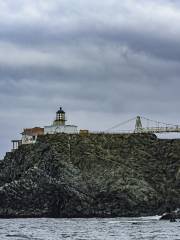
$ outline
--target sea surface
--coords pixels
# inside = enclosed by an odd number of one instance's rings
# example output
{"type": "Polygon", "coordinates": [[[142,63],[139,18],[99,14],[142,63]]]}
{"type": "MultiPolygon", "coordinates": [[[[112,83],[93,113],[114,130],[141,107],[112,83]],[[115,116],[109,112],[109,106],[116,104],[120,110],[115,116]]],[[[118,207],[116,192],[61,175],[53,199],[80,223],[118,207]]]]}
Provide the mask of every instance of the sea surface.
{"type": "Polygon", "coordinates": [[[45,218],[39,219],[0,219],[0,240],[27,240],[25,239],[34,240],[58,240],[62,239],[71,240],[139,240],[167,240],[165,239],[174,240],[180,240],[180,222],[172,223],[168,221],[159,221],[157,217],[149,217],[145,218],[125,218],[103,219],[49,219],[45,218]]]}

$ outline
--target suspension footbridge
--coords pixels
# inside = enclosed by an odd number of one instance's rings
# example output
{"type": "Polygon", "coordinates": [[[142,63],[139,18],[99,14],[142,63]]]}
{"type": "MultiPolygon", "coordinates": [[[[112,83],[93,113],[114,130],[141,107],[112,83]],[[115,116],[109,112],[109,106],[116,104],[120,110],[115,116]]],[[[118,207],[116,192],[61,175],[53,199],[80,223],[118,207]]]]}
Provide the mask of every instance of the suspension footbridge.
{"type": "Polygon", "coordinates": [[[106,133],[111,132],[117,133],[115,132],[122,133],[179,133],[180,131],[180,125],[171,124],[153,120],[144,117],[138,116],[136,117],[120,123],[110,128],[105,131],[106,133]],[[134,124],[134,129],[124,130],[118,130],[122,127],[128,124],[131,124],[131,126],[133,122],[134,124]]]}

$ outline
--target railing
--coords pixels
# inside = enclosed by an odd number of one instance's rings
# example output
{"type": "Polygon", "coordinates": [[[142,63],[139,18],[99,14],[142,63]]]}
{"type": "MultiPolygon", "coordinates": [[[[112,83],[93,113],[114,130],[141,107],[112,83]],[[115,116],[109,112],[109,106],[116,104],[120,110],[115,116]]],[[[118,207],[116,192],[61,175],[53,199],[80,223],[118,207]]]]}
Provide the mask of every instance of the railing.
{"type": "Polygon", "coordinates": [[[180,132],[180,126],[175,126],[177,127],[152,127],[139,129],[135,130],[136,132],[143,133],[161,133],[176,132],[180,132]]]}
{"type": "Polygon", "coordinates": [[[113,131],[89,131],[89,134],[117,134],[115,135],[122,134],[130,134],[147,133],[168,133],[172,132],[176,133],[180,132],[180,126],[175,126],[177,127],[152,127],[137,129],[133,131],[134,130],[129,130],[113,131]]]}

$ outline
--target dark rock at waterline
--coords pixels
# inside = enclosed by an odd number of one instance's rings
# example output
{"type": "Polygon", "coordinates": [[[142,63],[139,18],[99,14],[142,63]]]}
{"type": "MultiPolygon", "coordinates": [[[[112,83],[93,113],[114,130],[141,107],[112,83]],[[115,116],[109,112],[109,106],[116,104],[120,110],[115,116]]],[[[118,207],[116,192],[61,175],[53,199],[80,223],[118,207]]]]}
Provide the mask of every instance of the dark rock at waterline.
{"type": "Polygon", "coordinates": [[[161,216],[160,220],[171,220],[176,219],[176,217],[174,213],[165,213],[161,216]]]}
{"type": "Polygon", "coordinates": [[[170,212],[166,212],[161,216],[160,220],[168,220],[175,221],[176,219],[180,219],[180,211],[178,208],[178,210],[170,212]]]}
{"type": "Polygon", "coordinates": [[[180,207],[180,140],[161,140],[156,138],[155,135],[143,134],[120,135],[106,134],[91,134],[87,136],[60,134],[55,135],[48,135],[39,137],[38,142],[34,145],[24,145],[14,152],[6,155],[3,161],[0,161],[0,217],[106,217],[129,216],[140,216],[160,214],[166,211],[167,207],[174,209],[180,207]]]}

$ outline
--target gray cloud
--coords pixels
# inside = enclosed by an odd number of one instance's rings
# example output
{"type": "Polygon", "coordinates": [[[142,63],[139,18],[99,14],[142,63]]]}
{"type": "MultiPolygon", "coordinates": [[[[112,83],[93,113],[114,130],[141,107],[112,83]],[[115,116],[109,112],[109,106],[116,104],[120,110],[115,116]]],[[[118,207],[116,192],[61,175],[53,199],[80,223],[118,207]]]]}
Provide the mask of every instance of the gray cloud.
{"type": "Polygon", "coordinates": [[[63,105],[67,111],[70,122],[77,124],[81,128],[88,128],[98,130],[104,130],[119,122],[140,114],[156,119],[171,122],[178,122],[180,118],[178,111],[180,80],[180,31],[179,27],[180,15],[180,6],[179,1],[161,0],[141,1],[129,0],[120,1],[112,0],[97,1],[75,0],[66,1],[62,0],[47,1],[41,0],[31,0],[25,1],[21,0],[11,1],[0,1],[0,110],[0,124],[1,128],[0,149],[1,157],[10,147],[10,138],[18,138],[22,128],[40,125],[43,126],[48,124],[53,120],[56,109],[59,105],[63,105]]]}

